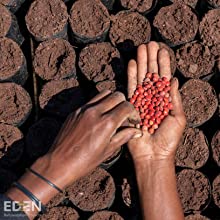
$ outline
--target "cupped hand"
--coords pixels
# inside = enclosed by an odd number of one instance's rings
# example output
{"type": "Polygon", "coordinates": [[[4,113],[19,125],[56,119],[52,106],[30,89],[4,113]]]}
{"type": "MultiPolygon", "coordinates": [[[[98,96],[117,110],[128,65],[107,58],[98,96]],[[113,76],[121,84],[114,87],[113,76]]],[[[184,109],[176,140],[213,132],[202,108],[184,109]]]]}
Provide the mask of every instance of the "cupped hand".
{"type": "MultiPolygon", "coordinates": [[[[171,89],[170,93],[172,100],[173,105],[173,109],[169,115],[164,120],[156,132],[152,135],[147,132],[149,131],[143,131],[143,135],[141,138],[128,141],[128,146],[133,158],[135,163],[141,162],[145,162],[147,160],[174,160],[176,150],[179,142],[182,136],[186,123],[185,115],[183,110],[180,93],[179,94],[178,88],[179,84],[177,79],[175,77],[171,82],[171,89]]],[[[144,79],[147,72],[154,73],[158,73],[162,77],[167,77],[170,81],[172,77],[171,73],[170,60],[169,52],[165,49],[160,49],[158,44],[155,42],[151,42],[146,45],[139,46],[137,54],[137,63],[134,59],[130,61],[128,67],[128,98],[131,98],[138,84],[142,84],[144,79]]]]}

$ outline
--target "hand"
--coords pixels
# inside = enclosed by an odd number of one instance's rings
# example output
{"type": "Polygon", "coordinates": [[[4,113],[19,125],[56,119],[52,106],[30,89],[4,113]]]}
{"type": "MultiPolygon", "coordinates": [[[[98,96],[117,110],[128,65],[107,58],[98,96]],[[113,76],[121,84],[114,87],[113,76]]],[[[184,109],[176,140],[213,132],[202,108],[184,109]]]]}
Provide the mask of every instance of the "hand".
{"type": "MultiPolygon", "coordinates": [[[[146,131],[143,132],[143,136],[141,138],[129,141],[128,146],[133,158],[135,163],[144,162],[147,160],[152,160],[156,161],[161,160],[170,160],[174,161],[175,155],[176,150],[179,142],[182,136],[186,123],[185,115],[183,109],[180,94],[178,90],[178,81],[175,77],[171,83],[171,96],[173,105],[173,109],[168,117],[164,120],[155,134],[151,135],[146,131]]],[[[130,61],[128,67],[128,98],[131,98],[138,84],[142,84],[144,79],[147,72],[155,73],[159,73],[161,77],[166,76],[170,81],[171,75],[170,59],[168,51],[164,49],[159,49],[159,45],[155,42],[151,42],[146,45],[142,45],[138,48],[137,57],[137,62],[133,60],[130,61]]]]}

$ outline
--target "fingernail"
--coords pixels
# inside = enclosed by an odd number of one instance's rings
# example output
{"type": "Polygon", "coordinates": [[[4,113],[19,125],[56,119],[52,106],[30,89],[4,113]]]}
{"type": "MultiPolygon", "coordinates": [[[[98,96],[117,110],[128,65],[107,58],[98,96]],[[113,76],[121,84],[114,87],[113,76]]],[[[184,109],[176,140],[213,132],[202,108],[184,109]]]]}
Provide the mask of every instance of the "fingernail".
{"type": "Polygon", "coordinates": [[[142,132],[140,133],[138,133],[133,136],[133,139],[137,139],[143,136],[142,132]]]}

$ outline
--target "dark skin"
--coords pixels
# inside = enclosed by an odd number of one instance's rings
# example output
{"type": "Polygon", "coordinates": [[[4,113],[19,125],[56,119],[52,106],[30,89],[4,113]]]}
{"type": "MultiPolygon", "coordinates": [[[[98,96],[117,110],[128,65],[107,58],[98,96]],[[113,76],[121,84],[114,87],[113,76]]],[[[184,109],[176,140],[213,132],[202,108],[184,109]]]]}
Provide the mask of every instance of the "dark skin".
{"type": "MultiPolygon", "coordinates": [[[[36,171],[62,189],[64,189],[78,179],[87,174],[98,166],[109,157],[124,144],[127,143],[133,158],[135,166],[144,219],[155,220],[164,219],[162,220],[184,219],[182,210],[176,189],[176,183],[174,167],[174,155],[185,126],[185,117],[182,108],[181,99],[178,90],[178,81],[173,79],[172,84],[171,94],[173,101],[174,109],[169,117],[167,117],[156,133],[152,136],[146,131],[142,131],[135,126],[140,122],[139,115],[131,104],[127,102],[125,96],[121,93],[117,92],[111,95],[109,90],[101,93],[84,106],[69,116],[55,141],[53,146],[48,154],[40,158],[33,164],[32,169],[36,171]],[[118,130],[128,119],[130,122],[130,127],[125,128],[118,130]]],[[[171,77],[169,54],[166,50],[159,51],[158,43],[152,42],[147,45],[141,45],[138,49],[138,53],[137,62],[133,60],[129,62],[128,71],[128,93],[130,98],[133,93],[137,83],[141,84],[147,71],[152,72],[160,72],[161,76],[171,77]]],[[[58,192],[53,188],[43,181],[29,172],[27,172],[18,181],[34,194],[43,204],[47,204],[58,192]]],[[[16,188],[12,188],[5,194],[11,199],[17,201],[30,201],[23,193],[16,188]]],[[[33,211],[29,211],[24,208],[25,213],[32,220],[37,214],[37,210],[33,211]]]]}

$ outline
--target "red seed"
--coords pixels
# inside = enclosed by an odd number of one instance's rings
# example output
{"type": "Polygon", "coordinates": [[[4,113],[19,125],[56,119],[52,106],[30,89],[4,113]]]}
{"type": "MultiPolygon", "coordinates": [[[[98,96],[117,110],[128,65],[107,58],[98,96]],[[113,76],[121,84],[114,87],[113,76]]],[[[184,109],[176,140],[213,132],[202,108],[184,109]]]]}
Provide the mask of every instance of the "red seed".
{"type": "Polygon", "coordinates": [[[149,120],[149,125],[153,126],[152,125],[154,124],[153,120],[149,120]]]}
{"type": "Polygon", "coordinates": [[[147,78],[151,79],[152,75],[152,73],[147,73],[146,76],[147,78]]]}
{"type": "Polygon", "coordinates": [[[151,128],[147,131],[151,134],[154,134],[154,130],[155,129],[151,128]]]}
{"type": "Polygon", "coordinates": [[[144,93],[144,91],[143,87],[139,87],[138,90],[139,93],[142,94],[144,93]]]}
{"type": "Polygon", "coordinates": [[[159,126],[156,124],[155,124],[151,127],[155,130],[157,130],[159,126]]]}
{"type": "Polygon", "coordinates": [[[161,119],[160,118],[156,118],[156,123],[159,125],[161,123],[161,119]]]}
{"type": "Polygon", "coordinates": [[[168,107],[171,111],[173,108],[173,104],[171,103],[170,104],[169,102],[168,107]]]}
{"type": "Polygon", "coordinates": [[[162,86],[162,83],[161,82],[157,82],[156,84],[156,88],[157,86],[158,88],[162,86]]]}
{"type": "Polygon", "coordinates": [[[146,119],[150,119],[151,117],[148,113],[145,117],[146,119]]]}
{"type": "Polygon", "coordinates": [[[160,94],[161,96],[165,96],[166,93],[163,91],[161,91],[160,94]]]}

